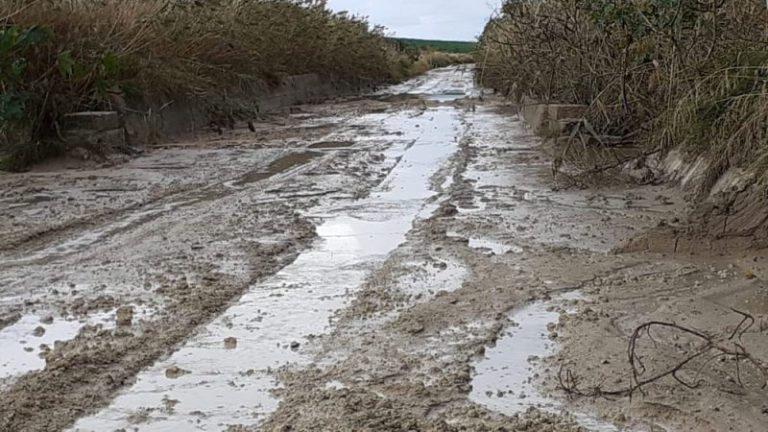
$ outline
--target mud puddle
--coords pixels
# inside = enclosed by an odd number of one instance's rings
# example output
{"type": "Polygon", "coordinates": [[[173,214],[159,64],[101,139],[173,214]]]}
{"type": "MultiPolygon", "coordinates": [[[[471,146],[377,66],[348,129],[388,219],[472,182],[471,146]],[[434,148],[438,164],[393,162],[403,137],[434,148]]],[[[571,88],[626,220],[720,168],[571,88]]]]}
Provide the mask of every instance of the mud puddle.
{"type": "MultiPolygon", "coordinates": [[[[75,338],[82,329],[87,326],[92,326],[107,330],[117,328],[117,309],[112,311],[92,314],[86,317],[56,317],[44,314],[32,314],[23,316],[13,324],[0,330],[0,345],[3,349],[0,359],[0,388],[9,384],[14,378],[31,371],[42,369],[46,366],[45,356],[49,351],[54,349],[57,343],[68,341],[75,338]]],[[[132,320],[144,319],[152,314],[151,309],[135,307],[131,309],[132,320]]]]}
{"type": "MultiPolygon", "coordinates": [[[[109,408],[92,417],[83,419],[75,425],[74,431],[98,431],[128,428],[140,431],[223,430],[229,425],[255,425],[275,410],[279,401],[271,392],[277,385],[274,376],[275,370],[289,363],[303,365],[311,363],[311,343],[315,336],[327,332],[333,321],[334,313],[345,306],[373,268],[383,262],[387,255],[404,241],[415,220],[429,216],[436,207],[431,199],[437,194],[430,187],[430,179],[457,148],[458,135],[461,131],[461,114],[453,108],[441,107],[416,117],[409,112],[386,116],[383,127],[386,139],[397,137],[384,156],[398,162],[386,178],[367,199],[323,204],[307,215],[319,222],[317,233],[320,238],[312,249],[300,255],[295,262],[264,282],[254,286],[239,302],[188,342],[179,352],[140,374],[135,385],[117,398],[109,408]],[[172,409],[165,408],[173,400],[172,409]]],[[[383,118],[379,115],[370,115],[369,120],[378,122],[383,118]]]]}
{"type": "MultiPolygon", "coordinates": [[[[510,416],[524,413],[532,408],[540,409],[552,413],[560,413],[563,407],[560,402],[541,393],[537,384],[542,360],[555,354],[557,349],[557,334],[554,326],[559,320],[561,305],[565,301],[579,299],[578,293],[571,293],[550,301],[533,303],[511,314],[512,328],[496,342],[495,346],[486,350],[485,357],[475,365],[475,375],[472,381],[471,400],[492,410],[510,416]]],[[[588,430],[598,432],[615,432],[620,431],[616,427],[583,413],[572,413],[578,423],[588,430]]]]}

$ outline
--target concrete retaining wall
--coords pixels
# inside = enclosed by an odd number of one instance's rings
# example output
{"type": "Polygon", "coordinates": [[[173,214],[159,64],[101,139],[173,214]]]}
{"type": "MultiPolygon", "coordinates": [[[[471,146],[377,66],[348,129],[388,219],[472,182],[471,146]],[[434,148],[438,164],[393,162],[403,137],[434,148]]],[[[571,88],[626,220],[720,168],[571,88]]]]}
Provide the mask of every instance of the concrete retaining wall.
{"type": "Polygon", "coordinates": [[[587,106],[574,104],[545,104],[539,103],[525,96],[520,105],[520,115],[537,135],[550,138],[553,137],[558,137],[564,133],[567,125],[582,118],[586,112],[587,106]]]}
{"type": "Polygon", "coordinates": [[[257,89],[246,92],[225,92],[197,96],[183,95],[117,103],[115,112],[98,112],[74,113],[66,116],[64,130],[64,136],[72,147],[84,147],[95,150],[104,146],[104,151],[117,147],[137,147],[183,137],[193,137],[202,131],[209,131],[213,121],[227,128],[227,123],[240,118],[255,118],[258,114],[279,112],[297,104],[318,103],[333,97],[358,94],[373,88],[373,84],[353,83],[324,78],[314,74],[287,77],[278,87],[257,89]],[[104,126],[105,119],[119,123],[118,128],[104,126]]]}

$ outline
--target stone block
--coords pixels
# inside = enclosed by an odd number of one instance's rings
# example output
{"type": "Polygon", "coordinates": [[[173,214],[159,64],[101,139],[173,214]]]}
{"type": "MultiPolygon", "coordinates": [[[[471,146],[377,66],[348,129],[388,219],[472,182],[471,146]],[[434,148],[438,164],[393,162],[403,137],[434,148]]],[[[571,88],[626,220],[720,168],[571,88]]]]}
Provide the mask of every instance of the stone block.
{"type": "Polygon", "coordinates": [[[70,148],[79,147],[100,151],[107,151],[111,149],[117,149],[126,147],[125,131],[122,128],[103,131],[97,131],[86,129],[75,129],[67,130],[62,134],[70,148]]]}
{"type": "Polygon", "coordinates": [[[568,125],[583,117],[588,106],[573,104],[545,104],[537,103],[533,100],[529,98],[524,98],[520,108],[520,113],[523,119],[531,128],[535,134],[547,137],[555,137],[560,135],[566,130],[568,125]]]}
{"type": "Polygon", "coordinates": [[[121,128],[119,112],[114,111],[91,111],[89,112],[80,112],[67,114],[62,117],[62,121],[64,129],[77,129],[97,131],[104,131],[121,128]]]}

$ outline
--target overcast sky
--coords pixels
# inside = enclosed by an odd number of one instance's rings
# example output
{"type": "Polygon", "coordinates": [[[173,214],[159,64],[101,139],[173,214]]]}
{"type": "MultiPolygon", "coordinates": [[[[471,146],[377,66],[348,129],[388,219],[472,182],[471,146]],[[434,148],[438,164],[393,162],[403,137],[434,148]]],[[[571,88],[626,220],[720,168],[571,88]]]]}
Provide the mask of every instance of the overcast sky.
{"type": "Polygon", "coordinates": [[[400,37],[453,40],[474,40],[482,31],[487,20],[501,0],[328,0],[328,4],[333,10],[340,11],[345,10],[358,15],[368,16],[371,23],[386,26],[391,33],[400,37]]]}

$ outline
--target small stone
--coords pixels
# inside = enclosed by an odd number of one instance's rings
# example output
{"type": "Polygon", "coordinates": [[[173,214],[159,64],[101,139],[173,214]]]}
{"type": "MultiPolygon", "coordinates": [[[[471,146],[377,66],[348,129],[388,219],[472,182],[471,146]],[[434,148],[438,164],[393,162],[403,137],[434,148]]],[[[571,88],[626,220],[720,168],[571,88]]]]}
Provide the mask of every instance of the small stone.
{"type": "Polygon", "coordinates": [[[291,341],[290,347],[292,350],[296,350],[299,349],[301,343],[294,341],[292,343],[291,341]]]}
{"type": "Polygon", "coordinates": [[[229,337],[224,340],[224,345],[225,349],[232,350],[236,349],[238,344],[238,340],[234,337],[229,337]]]}
{"type": "Polygon", "coordinates": [[[423,324],[419,323],[413,323],[407,328],[408,333],[413,334],[418,334],[424,332],[425,328],[423,324]]]}
{"type": "Polygon", "coordinates": [[[124,306],[117,309],[116,314],[116,323],[117,327],[131,327],[134,314],[134,308],[131,306],[124,306]]]}
{"type": "Polygon", "coordinates": [[[35,328],[33,332],[33,336],[38,337],[42,337],[46,332],[45,328],[41,327],[43,326],[39,326],[35,328]]]}
{"type": "Polygon", "coordinates": [[[47,315],[43,317],[42,317],[40,321],[43,324],[49,325],[53,323],[54,321],[54,317],[51,315],[47,315]]]}
{"type": "Polygon", "coordinates": [[[749,271],[747,271],[744,275],[747,280],[753,280],[757,278],[757,277],[753,272],[749,271]]]}
{"type": "Polygon", "coordinates": [[[172,379],[176,379],[180,377],[189,373],[191,373],[188,371],[180,368],[176,366],[173,366],[166,369],[165,374],[167,378],[172,379]]]}
{"type": "Polygon", "coordinates": [[[617,423],[625,423],[627,422],[627,418],[626,417],[622,412],[614,417],[614,422],[617,423]]]}

